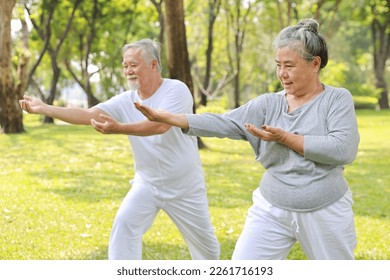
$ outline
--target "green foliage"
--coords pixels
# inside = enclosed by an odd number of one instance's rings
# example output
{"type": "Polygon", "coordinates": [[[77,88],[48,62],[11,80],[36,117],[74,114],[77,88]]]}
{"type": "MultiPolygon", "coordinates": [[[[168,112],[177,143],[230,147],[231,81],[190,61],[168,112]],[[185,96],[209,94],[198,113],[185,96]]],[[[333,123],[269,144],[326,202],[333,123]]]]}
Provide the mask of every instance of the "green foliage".
{"type": "MultiPolygon", "coordinates": [[[[305,17],[314,17],[320,22],[320,30],[325,36],[328,42],[330,61],[322,74],[325,83],[349,89],[353,95],[377,97],[373,91],[375,78],[373,69],[372,48],[370,24],[375,18],[381,22],[386,19],[387,11],[383,1],[346,0],[342,1],[318,1],[314,0],[296,1],[291,6],[289,1],[252,1],[236,0],[223,3],[215,21],[213,36],[213,46],[211,70],[211,82],[214,86],[225,76],[229,77],[235,73],[234,67],[237,63],[233,46],[235,36],[234,23],[245,33],[240,62],[240,84],[241,104],[259,93],[278,91],[280,85],[275,74],[274,51],[272,47],[272,41],[280,29],[305,17]],[[250,2],[252,6],[246,22],[242,20],[250,2]],[[371,5],[375,5],[376,14],[372,15],[371,5]],[[233,9],[237,4],[240,9],[233,9]],[[242,16],[237,17],[238,10],[242,16]],[[229,19],[231,24],[226,24],[229,19]]],[[[127,0],[104,1],[98,0],[98,16],[93,20],[93,1],[82,1],[76,12],[72,27],[62,46],[59,58],[59,64],[62,70],[58,87],[59,91],[75,81],[65,68],[64,60],[72,61],[73,69],[81,79],[81,66],[85,61],[99,69],[100,85],[94,84],[94,93],[102,101],[122,91],[126,83],[122,76],[120,49],[124,43],[147,37],[156,39],[161,31],[156,10],[151,1],[127,0]],[[85,44],[90,33],[95,35],[89,57],[85,56],[85,44]]],[[[193,79],[197,85],[203,82],[205,73],[209,6],[208,1],[192,1],[185,1],[185,17],[188,49],[192,68],[193,79]]],[[[52,30],[50,42],[54,47],[62,35],[69,18],[74,1],[46,0],[48,1],[26,1],[31,11],[31,16],[42,29],[50,9],[55,8],[50,26],[52,30]]],[[[52,71],[49,57],[46,53],[34,76],[44,93],[50,88],[52,71]]],[[[39,56],[44,44],[36,29],[32,28],[29,40],[29,46],[33,59],[39,56]]],[[[230,103],[234,84],[230,82],[218,95],[226,97],[230,103]]],[[[16,37],[13,48],[20,43],[20,39],[16,37]]],[[[166,63],[164,63],[164,75],[168,75],[166,63]]],[[[13,59],[15,64],[19,55],[17,51],[13,59]]],[[[20,12],[14,16],[22,17],[20,12]]],[[[30,66],[36,61],[31,59],[30,66]]],[[[17,4],[19,11],[23,7],[17,4]]],[[[163,54],[167,47],[163,45],[163,54]]],[[[163,55],[164,62],[167,58],[163,55]]]]}
{"type": "Polygon", "coordinates": [[[378,106],[378,99],[374,97],[366,96],[353,96],[354,104],[356,109],[376,109],[378,106]]]}
{"type": "MultiPolygon", "coordinates": [[[[322,70],[321,76],[321,80],[324,84],[328,84],[334,86],[347,88],[353,96],[355,104],[355,108],[360,109],[376,109],[378,105],[378,99],[380,95],[380,90],[376,89],[373,83],[368,82],[368,78],[371,76],[365,77],[361,76],[361,82],[352,82],[355,80],[351,80],[351,72],[358,73],[356,70],[352,70],[353,66],[350,65],[343,62],[337,62],[334,60],[330,59],[327,66],[322,70]]],[[[371,58],[368,54],[362,54],[357,62],[361,68],[361,72],[367,72],[367,64],[370,62],[371,58]]]]}
{"type": "MultiPolygon", "coordinates": [[[[121,47],[127,42],[147,37],[156,38],[160,28],[156,24],[157,14],[152,4],[146,2],[140,5],[138,0],[122,0],[108,1],[98,0],[95,13],[94,1],[82,1],[76,10],[71,28],[61,47],[57,63],[62,70],[57,89],[59,91],[77,81],[66,69],[65,64],[69,62],[78,80],[82,83],[86,76],[81,71],[85,69],[86,61],[93,67],[88,69],[89,74],[99,69],[99,79],[93,78],[100,81],[99,85],[92,83],[93,93],[101,100],[105,100],[121,91],[125,83],[121,66],[121,47]],[[87,50],[87,42],[91,39],[93,34],[91,49],[87,50]]],[[[28,1],[28,5],[31,12],[31,18],[36,21],[40,29],[46,32],[45,24],[51,9],[55,9],[50,24],[51,33],[50,44],[54,50],[57,46],[59,40],[63,35],[71,14],[74,1],[63,1],[51,0],[34,2],[28,1]]],[[[49,56],[47,51],[35,73],[34,78],[40,86],[41,90],[46,94],[51,85],[52,70],[49,56]]],[[[43,40],[39,35],[36,29],[32,28],[30,33],[29,44],[33,57],[38,57],[44,46],[43,40]]],[[[36,61],[31,60],[30,67],[36,61]]]]}
{"type": "Polygon", "coordinates": [[[327,66],[322,70],[321,75],[321,81],[325,84],[327,84],[338,87],[345,87],[346,81],[346,73],[350,70],[348,65],[342,62],[337,62],[331,59],[329,59],[327,66]]]}
{"type": "Polygon", "coordinates": [[[227,108],[228,110],[227,98],[222,97],[209,103],[209,105],[205,106],[201,106],[196,109],[196,113],[198,114],[207,113],[215,113],[220,114],[226,112],[227,108]]]}
{"type": "MultiPolygon", "coordinates": [[[[0,135],[0,166],[0,206],[0,259],[14,260],[85,259],[106,259],[108,241],[113,219],[121,201],[129,189],[128,180],[133,177],[132,158],[126,137],[119,135],[101,135],[89,127],[59,124],[42,126],[37,115],[25,115],[26,134],[18,135],[0,135]]],[[[357,259],[390,260],[390,216],[390,204],[389,197],[390,175],[388,171],[390,164],[390,149],[388,142],[390,134],[390,111],[359,110],[357,114],[361,140],[357,159],[346,167],[345,174],[353,193],[355,218],[358,243],[355,253],[357,259]]],[[[221,259],[230,259],[236,241],[242,229],[251,200],[252,191],[256,188],[264,170],[254,159],[254,153],[246,142],[214,138],[202,138],[208,148],[200,151],[206,178],[211,217],[221,248],[221,259]]],[[[164,212],[160,212],[152,227],[144,236],[144,259],[190,259],[189,254],[182,237],[164,212]]],[[[288,259],[306,259],[300,247],[297,243],[290,254],[288,259]]]]}

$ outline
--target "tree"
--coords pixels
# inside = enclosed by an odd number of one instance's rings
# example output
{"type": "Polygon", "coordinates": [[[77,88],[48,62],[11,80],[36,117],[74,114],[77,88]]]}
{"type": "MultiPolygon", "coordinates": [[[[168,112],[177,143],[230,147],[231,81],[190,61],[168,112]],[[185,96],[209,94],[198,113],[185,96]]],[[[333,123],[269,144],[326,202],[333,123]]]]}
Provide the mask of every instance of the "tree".
{"type": "Polygon", "coordinates": [[[207,106],[208,100],[211,100],[220,95],[223,88],[228,85],[236,76],[229,67],[224,67],[218,57],[223,57],[226,49],[219,37],[226,30],[215,30],[223,18],[219,17],[221,10],[222,0],[208,0],[206,4],[193,1],[189,1],[189,3],[186,7],[187,36],[190,55],[191,72],[194,82],[194,91],[195,98],[199,97],[201,102],[196,105],[207,106]],[[199,15],[207,15],[207,22],[199,15]],[[205,55],[199,55],[201,53],[205,55]]]}
{"type": "Polygon", "coordinates": [[[389,104],[387,84],[385,78],[385,71],[386,63],[390,55],[390,0],[385,1],[381,1],[380,3],[376,1],[370,1],[370,5],[372,13],[372,19],[371,28],[373,49],[374,63],[374,69],[376,81],[375,85],[377,89],[379,89],[381,93],[379,101],[379,105],[380,109],[389,109],[389,104]]]}
{"type": "MultiPolygon", "coordinates": [[[[189,56],[187,46],[186,31],[184,21],[184,9],[183,0],[165,0],[165,22],[167,46],[167,61],[170,78],[181,80],[187,85],[194,98],[193,90],[194,90],[190,69],[189,56]]],[[[199,137],[198,139],[198,144],[199,148],[203,148],[205,146],[199,137]]],[[[194,101],[193,111],[196,112],[195,102],[194,101]]]]}
{"type": "Polygon", "coordinates": [[[71,77],[66,77],[68,83],[72,78],[83,90],[87,97],[88,107],[91,107],[108,98],[118,93],[122,87],[121,77],[123,76],[122,69],[118,66],[119,59],[114,59],[120,56],[120,49],[127,41],[128,34],[133,34],[131,28],[140,12],[137,9],[139,0],[114,1],[108,2],[104,0],[94,0],[92,1],[84,1],[80,6],[75,15],[74,22],[65,42],[63,50],[62,59],[71,77]],[[93,75],[99,76],[93,81],[93,75]]]}
{"type": "Polygon", "coordinates": [[[157,0],[151,0],[151,1],[155,7],[158,13],[158,21],[160,26],[159,41],[162,45],[164,41],[165,26],[164,25],[164,15],[162,9],[163,0],[155,1],[157,0]]]}
{"type": "Polygon", "coordinates": [[[17,72],[18,81],[15,81],[13,74],[13,69],[11,57],[12,56],[11,47],[11,24],[12,12],[15,6],[15,0],[0,0],[0,34],[1,38],[0,43],[0,127],[2,133],[20,133],[24,132],[22,111],[19,106],[18,101],[24,93],[25,79],[26,68],[28,61],[28,53],[26,52],[21,54],[18,64],[18,74],[17,72]]]}
{"type": "MultiPolygon", "coordinates": [[[[59,17],[54,18],[54,14],[57,10],[58,12],[62,10],[57,8],[60,3],[58,0],[53,0],[41,3],[42,13],[39,17],[39,21],[34,17],[31,16],[31,10],[26,3],[25,7],[30,16],[31,21],[40,38],[44,43],[40,59],[47,51],[50,57],[52,72],[50,91],[49,96],[45,97],[46,104],[53,104],[57,91],[57,86],[61,73],[61,69],[59,63],[59,56],[61,48],[70,30],[75,13],[82,0],[75,0],[71,5],[71,14],[67,17],[59,17]],[[66,23],[63,30],[55,30],[59,27],[62,26],[61,21],[65,21],[66,23]],[[52,36],[54,30],[55,31],[58,36],[52,36]],[[57,20],[56,24],[53,23],[57,20]]],[[[44,123],[53,123],[53,118],[46,116],[44,118],[44,123]]],[[[34,65],[33,69],[30,73],[30,78],[34,74],[34,70],[38,67],[39,63],[34,65]]]]}
{"type": "Polygon", "coordinates": [[[65,54],[65,65],[67,69],[71,74],[74,79],[84,91],[87,96],[88,108],[98,104],[99,100],[95,96],[92,91],[91,81],[91,77],[94,73],[89,73],[89,67],[91,62],[92,46],[96,38],[99,20],[98,19],[103,17],[102,12],[102,6],[98,0],[93,0],[90,7],[85,3],[85,5],[80,7],[81,13],[86,22],[85,24],[79,24],[73,28],[77,34],[76,40],[78,49],[77,54],[79,57],[79,62],[78,66],[80,69],[80,77],[77,72],[71,65],[70,53],[65,54]]]}
{"type": "Polygon", "coordinates": [[[184,21],[184,15],[183,0],[165,0],[165,20],[166,30],[168,67],[170,78],[178,79],[185,83],[189,88],[193,95],[193,83],[190,71],[190,66],[187,46],[186,31],[184,21]]]}
{"type": "Polygon", "coordinates": [[[213,41],[213,34],[215,21],[219,13],[220,8],[221,4],[221,0],[209,0],[209,10],[207,39],[206,60],[206,66],[204,79],[202,88],[204,89],[201,94],[201,104],[206,107],[207,103],[207,96],[208,90],[204,90],[206,89],[210,89],[211,68],[212,64],[213,41]]]}
{"type": "Polygon", "coordinates": [[[236,75],[233,81],[234,83],[234,108],[238,108],[240,105],[240,78],[241,66],[243,47],[245,39],[247,24],[249,20],[250,11],[254,5],[251,1],[247,1],[247,8],[243,7],[242,0],[234,0],[234,3],[226,3],[225,7],[227,14],[227,20],[228,28],[227,26],[228,33],[232,29],[234,34],[233,49],[233,56],[228,50],[229,58],[233,71],[236,75]]]}

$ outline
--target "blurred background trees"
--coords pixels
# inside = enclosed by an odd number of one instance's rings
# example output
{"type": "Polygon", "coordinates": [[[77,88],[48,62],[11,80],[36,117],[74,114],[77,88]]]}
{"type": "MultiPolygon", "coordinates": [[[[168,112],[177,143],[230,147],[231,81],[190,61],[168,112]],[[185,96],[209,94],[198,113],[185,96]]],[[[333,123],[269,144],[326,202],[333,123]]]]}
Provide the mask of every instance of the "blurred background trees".
{"type": "MultiPolygon", "coordinates": [[[[272,47],[272,40],[282,28],[303,18],[312,17],[319,21],[321,31],[327,38],[330,55],[329,64],[322,73],[322,82],[349,89],[354,96],[356,108],[389,109],[388,93],[390,44],[390,0],[182,0],[178,1],[154,0],[0,0],[1,9],[0,14],[0,122],[2,133],[19,133],[24,131],[22,113],[16,103],[25,92],[43,99],[46,103],[68,106],[92,106],[125,90],[121,64],[121,48],[125,43],[147,37],[158,40],[163,44],[163,76],[184,79],[192,90],[197,106],[210,106],[211,101],[226,110],[237,107],[259,94],[276,91],[281,89],[275,74],[274,51],[272,47]],[[183,78],[175,76],[172,67],[183,74],[183,78]],[[184,14],[180,15],[179,1],[183,5],[184,14]],[[180,21],[185,23],[185,31],[181,29],[180,21]],[[185,54],[188,58],[177,56],[185,54]]],[[[44,118],[43,122],[52,122],[51,118],[44,118]]]]}

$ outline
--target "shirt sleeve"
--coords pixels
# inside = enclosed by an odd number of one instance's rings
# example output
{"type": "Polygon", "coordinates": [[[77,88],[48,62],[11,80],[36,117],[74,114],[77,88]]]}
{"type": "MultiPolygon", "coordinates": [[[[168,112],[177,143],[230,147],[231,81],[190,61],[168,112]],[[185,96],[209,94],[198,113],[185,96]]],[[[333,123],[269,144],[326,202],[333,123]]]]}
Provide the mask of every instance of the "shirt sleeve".
{"type": "Polygon", "coordinates": [[[304,135],[304,154],[305,158],[319,163],[327,164],[342,165],[350,163],[356,158],[360,137],[358,131],[356,116],[352,96],[349,91],[343,89],[337,92],[334,92],[335,96],[328,104],[329,107],[326,120],[327,122],[327,134],[323,136],[309,135],[304,135]]]}
{"type": "Polygon", "coordinates": [[[227,138],[235,140],[244,140],[249,142],[256,153],[258,151],[258,147],[260,143],[260,139],[249,133],[245,127],[246,122],[247,123],[253,124],[259,127],[264,124],[265,116],[265,100],[262,95],[245,104],[224,114],[214,114],[208,113],[196,115],[192,114],[188,114],[186,115],[189,125],[189,129],[183,132],[195,136],[206,137],[210,137],[227,138]]]}
{"type": "Polygon", "coordinates": [[[94,106],[104,111],[109,115],[118,121],[123,122],[125,121],[122,112],[122,108],[125,103],[129,102],[128,97],[128,92],[124,92],[120,94],[115,96],[104,102],[100,103],[94,106]]]}
{"type": "Polygon", "coordinates": [[[167,111],[176,114],[185,114],[193,112],[193,98],[190,91],[186,85],[180,81],[176,81],[175,84],[170,87],[164,92],[164,96],[161,101],[155,104],[151,103],[146,105],[150,105],[153,108],[167,111]]]}

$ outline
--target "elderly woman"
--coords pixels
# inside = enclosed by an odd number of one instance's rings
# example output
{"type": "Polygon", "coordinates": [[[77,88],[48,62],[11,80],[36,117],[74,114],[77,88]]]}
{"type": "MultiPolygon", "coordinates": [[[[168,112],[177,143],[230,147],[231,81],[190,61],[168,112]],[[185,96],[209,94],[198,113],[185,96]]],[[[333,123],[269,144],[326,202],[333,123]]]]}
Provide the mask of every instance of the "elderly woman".
{"type": "Polygon", "coordinates": [[[324,38],[318,31],[319,24],[314,19],[304,19],[294,26],[287,27],[281,31],[274,41],[276,52],[276,73],[284,88],[281,92],[263,94],[240,107],[224,114],[179,115],[158,111],[136,103],[137,108],[150,120],[163,122],[182,128],[186,134],[204,137],[224,137],[248,141],[255,152],[256,158],[266,169],[258,187],[253,193],[253,204],[249,210],[243,230],[237,242],[232,259],[285,259],[297,240],[309,259],[353,259],[356,240],[352,202],[352,197],[348,184],[343,175],[344,165],[351,163],[356,157],[359,140],[356,117],[352,97],[348,90],[322,84],[319,76],[320,70],[326,66],[328,59],[327,45],[324,38]]]}

